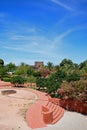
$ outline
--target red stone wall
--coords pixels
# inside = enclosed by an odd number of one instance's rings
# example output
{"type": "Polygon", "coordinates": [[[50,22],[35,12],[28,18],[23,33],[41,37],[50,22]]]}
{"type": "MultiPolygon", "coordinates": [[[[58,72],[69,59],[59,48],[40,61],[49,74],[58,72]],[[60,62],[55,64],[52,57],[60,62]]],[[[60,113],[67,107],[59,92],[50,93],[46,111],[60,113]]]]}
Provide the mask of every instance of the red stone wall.
{"type": "Polygon", "coordinates": [[[62,107],[70,111],[73,111],[78,112],[84,114],[86,114],[87,116],[87,103],[81,102],[77,100],[65,99],[51,98],[50,96],[49,101],[62,107]]]}
{"type": "Polygon", "coordinates": [[[80,112],[78,113],[86,114],[87,116],[87,103],[81,102],[77,100],[73,100],[68,99],[64,100],[60,100],[59,102],[59,105],[68,110],[71,111],[80,112]]]}

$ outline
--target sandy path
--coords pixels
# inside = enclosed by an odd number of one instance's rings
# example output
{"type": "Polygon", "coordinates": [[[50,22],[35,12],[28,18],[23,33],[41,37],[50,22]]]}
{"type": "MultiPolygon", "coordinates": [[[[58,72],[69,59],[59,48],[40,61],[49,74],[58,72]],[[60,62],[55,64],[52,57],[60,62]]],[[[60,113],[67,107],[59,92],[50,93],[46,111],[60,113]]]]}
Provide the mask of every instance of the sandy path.
{"type": "Polygon", "coordinates": [[[32,103],[34,103],[37,98],[37,96],[33,93],[26,90],[17,90],[17,93],[15,94],[11,94],[7,96],[8,95],[2,95],[1,92],[3,89],[0,89],[0,130],[31,130],[27,124],[25,120],[25,117],[26,111],[32,103]]]}

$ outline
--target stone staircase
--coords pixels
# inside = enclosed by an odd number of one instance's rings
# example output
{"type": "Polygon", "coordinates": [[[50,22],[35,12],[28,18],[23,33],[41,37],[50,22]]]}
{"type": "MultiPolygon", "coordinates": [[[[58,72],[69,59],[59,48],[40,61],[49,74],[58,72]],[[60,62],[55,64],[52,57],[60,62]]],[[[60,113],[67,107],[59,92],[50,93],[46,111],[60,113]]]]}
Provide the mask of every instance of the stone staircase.
{"type": "Polygon", "coordinates": [[[37,94],[38,96],[38,100],[32,105],[31,106],[28,110],[26,114],[26,119],[27,123],[29,126],[29,127],[33,129],[38,128],[46,127],[48,123],[49,124],[53,124],[52,125],[56,123],[64,114],[64,109],[62,108],[57,104],[50,101],[48,96],[46,96],[46,94],[41,92],[35,91],[31,91],[37,94]]]}
{"type": "Polygon", "coordinates": [[[54,113],[52,114],[53,118],[52,116],[53,120],[51,123],[51,124],[55,124],[63,115],[64,113],[64,109],[57,105],[53,103],[48,101],[47,105],[46,103],[46,108],[47,108],[54,113]]]}

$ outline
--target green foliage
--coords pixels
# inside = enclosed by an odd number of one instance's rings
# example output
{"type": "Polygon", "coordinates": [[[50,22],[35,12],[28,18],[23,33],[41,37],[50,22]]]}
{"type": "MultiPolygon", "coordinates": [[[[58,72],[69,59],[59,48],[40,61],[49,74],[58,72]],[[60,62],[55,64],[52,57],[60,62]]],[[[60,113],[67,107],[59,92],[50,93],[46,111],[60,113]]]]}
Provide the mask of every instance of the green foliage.
{"type": "Polygon", "coordinates": [[[44,78],[39,77],[38,79],[37,77],[36,83],[39,89],[41,88],[45,89],[43,88],[47,86],[46,85],[47,80],[48,79],[44,78]]]}
{"type": "Polygon", "coordinates": [[[63,80],[65,80],[67,75],[66,74],[65,72],[61,71],[57,71],[56,73],[52,73],[47,80],[46,85],[48,94],[49,92],[51,96],[52,95],[56,96],[56,91],[57,93],[58,88],[60,88],[60,86],[63,80]]]}
{"type": "Polygon", "coordinates": [[[7,71],[5,67],[0,67],[0,78],[2,78],[6,76],[7,76],[7,71]]]}
{"type": "Polygon", "coordinates": [[[11,63],[10,63],[5,66],[8,72],[14,72],[16,68],[15,64],[11,63]]]}
{"type": "Polygon", "coordinates": [[[58,94],[60,94],[60,97],[64,99],[77,99],[77,100],[86,102],[87,100],[87,81],[83,80],[78,80],[80,81],[67,82],[63,82],[61,85],[59,90],[58,88],[58,94]]]}
{"type": "Polygon", "coordinates": [[[11,79],[13,78],[9,77],[3,77],[3,79],[2,77],[3,81],[7,82],[11,82],[11,79]]]}
{"type": "Polygon", "coordinates": [[[87,72],[87,60],[83,61],[83,62],[79,64],[79,70],[82,75],[85,75],[87,72]]]}
{"type": "Polygon", "coordinates": [[[30,76],[34,75],[34,69],[30,68],[28,68],[27,71],[27,75],[30,76]]]}
{"type": "Polygon", "coordinates": [[[80,80],[80,75],[75,73],[73,73],[67,76],[67,80],[68,82],[72,81],[76,81],[80,80]]]}
{"type": "Polygon", "coordinates": [[[52,94],[56,95],[55,94],[57,90],[60,86],[60,82],[58,82],[53,79],[53,80],[50,78],[48,78],[46,83],[47,91],[50,95],[52,94]]]}
{"type": "Polygon", "coordinates": [[[26,82],[34,82],[35,83],[36,81],[36,77],[35,77],[31,75],[32,76],[26,77],[26,82]]]}
{"type": "Polygon", "coordinates": [[[60,70],[56,72],[51,74],[49,77],[49,79],[53,81],[54,82],[60,82],[60,83],[64,80],[66,80],[67,74],[64,72],[60,70]]]}
{"type": "Polygon", "coordinates": [[[25,80],[26,79],[20,76],[14,76],[13,78],[12,76],[11,83],[16,84],[14,83],[20,84],[24,84],[25,80]]]}
{"type": "Polygon", "coordinates": [[[63,71],[68,74],[68,75],[73,73],[74,72],[75,72],[79,71],[79,67],[78,64],[73,63],[70,59],[63,59],[61,63],[60,64],[59,69],[63,71]]]}
{"type": "Polygon", "coordinates": [[[18,66],[15,72],[16,75],[21,75],[25,77],[26,75],[27,77],[27,72],[29,68],[29,66],[28,66],[23,63],[19,66],[18,66]]]}
{"type": "Polygon", "coordinates": [[[61,70],[60,70],[56,72],[56,75],[59,81],[62,82],[64,79],[65,81],[67,77],[67,73],[61,70]]]}
{"type": "Polygon", "coordinates": [[[80,70],[84,68],[85,67],[87,67],[87,60],[83,61],[83,62],[79,64],[79,68],[80,70]]]}
{"type": "Polygon", "coordinates": [[[73,62],[69,59],[63,59],[60,64],[60,66],[72,66],[73,64],[73,62]]]}
{"type": "Polygon", "coordinates": [[[33,76],[37,78],[41,77],[41,75],[39,71],[34,71],[33,76]]]}
{"type": "Polygon", "coordinates": [[[51,71],[53,67],[53,63],[52,62],[48,62],[47,65],[47,66],[49,69],[51,71]]]}
{"type": "Polygon", "coordinates": [[[68,98],[76,99],[78,98],[83,101],[87,100],[87,60],[86,60],[79,65],[74,63],[69,59],[63,59],[61,63],[59,65],[55,66],[50,62],[47,63],[47,66],[42,66],[37,70],[36,70],[32,68],[28,65],[24,63],[22,63],[18,66],[14,66],[16,65],[12,63],[10,63],[4,66],[4,62],[1,58],[0,61],[0,78],[4,80],[5,81],[10,81],[15,84],[24,84],[24,82],[36,82],[37,85],[39,89],[41,89],[45,90],[52,96],[57,97],[59,96],[63,98],[69,97],[68,98]],[[15,73],[11,75],[7,75],[10,74],[6,72],[13,72],[15,73]],[[59,94],[57,94],[57,90],[60,90],[59,94]],[[85,79],[85,81],[84,82],[80,79],[85,79]]]}
{"type": "Polygon", "coordinates": [[[0,59],[0,67],[3,67],[4,65],[4,60],[2,59],[0,59]]]}

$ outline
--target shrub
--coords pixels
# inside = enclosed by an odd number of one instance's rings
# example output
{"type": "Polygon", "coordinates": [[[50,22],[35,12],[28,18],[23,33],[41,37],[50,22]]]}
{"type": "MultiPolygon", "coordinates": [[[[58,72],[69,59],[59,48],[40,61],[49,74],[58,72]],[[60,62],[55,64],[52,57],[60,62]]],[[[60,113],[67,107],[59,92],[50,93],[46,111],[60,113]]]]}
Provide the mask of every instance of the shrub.
{"type": "Polygon", "coordinates": [[[83,80],[79,80],[81,81],[67,82],[63,82],[61,85],[59,90],[58,88],[58,94],[60,94],[60,97],[63,99],[76,99],[80,101],[86,102],[87,100],[87,81],[83,80]]]}
{"type": "Polygon", "coordinates": [[[80,75],[75,73],[70,74],[68,77],[67,75],[67,80],[68,82],[72,81],[76,81],[80,80],[80,75]]]}
{"type": "Polygon", "coordinates": [[[36,82],[36,77],[32,76],[30,76],[26,78],[26,82],[36,82]]]}
{"type": "Polygon", "coordinates": [[[47,79],[45,78],[43,78],[39,77],[38,79],[37,77],[36,83],[39,89],[42,88],[44,89],[46,86],[47,79]]]}
{"type": "Polygon", "coordinates": [[[14,76],[13,78],[12,76],[11,83],[16,84],[14,83],[20,84],[24,84],[25,80],[26,79],[20,76],[14,76]]]}
{"type": "Polygon", "coordinates": [[[4,77],[2,80],[6,82],[11,82],[11,77],[4,77]]]}

